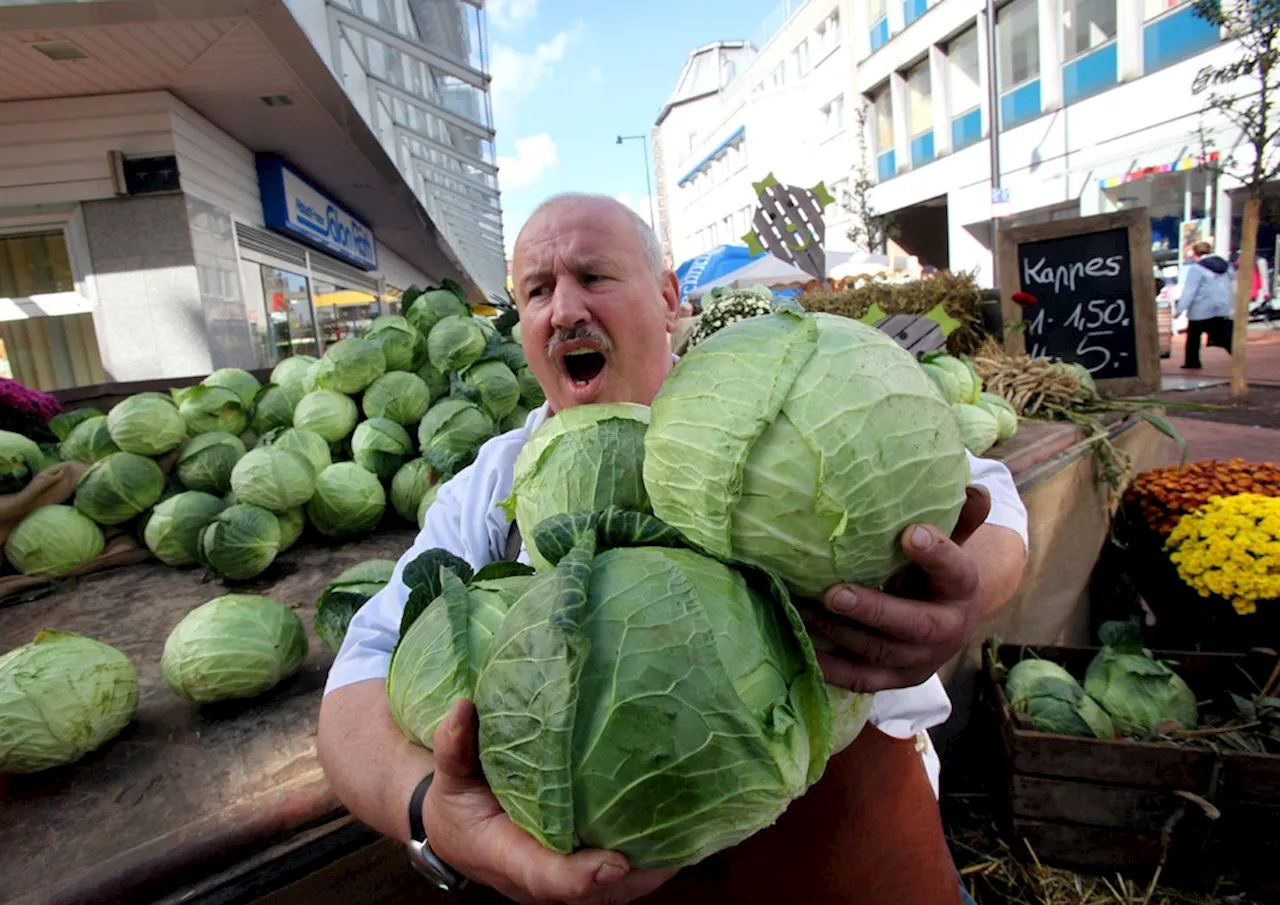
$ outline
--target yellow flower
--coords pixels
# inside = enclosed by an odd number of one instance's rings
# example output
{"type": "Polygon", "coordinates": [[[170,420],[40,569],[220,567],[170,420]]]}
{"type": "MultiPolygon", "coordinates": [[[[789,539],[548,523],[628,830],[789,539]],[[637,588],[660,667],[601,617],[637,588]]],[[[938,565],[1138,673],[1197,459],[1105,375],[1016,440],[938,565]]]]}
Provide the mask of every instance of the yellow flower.
{"type": "Polygon", "coordinates": [[[1215,595],[1229,599],[1237,613],[1245,615],[1257,612],[1257,601],[1280,599],[1280,498],[1248,493],[1229,496],[1214,495],[1201,507],[1181,517],[1168,536],[1165,546],[1180,577],[1203,598],[1215,595]]]}

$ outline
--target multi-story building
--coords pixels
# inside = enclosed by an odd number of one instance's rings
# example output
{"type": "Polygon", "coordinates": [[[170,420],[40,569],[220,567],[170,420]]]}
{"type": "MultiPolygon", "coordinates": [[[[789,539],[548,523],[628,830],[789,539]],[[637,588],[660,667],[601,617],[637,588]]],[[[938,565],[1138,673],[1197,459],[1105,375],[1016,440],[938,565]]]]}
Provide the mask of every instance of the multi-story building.
{"type": "Polygon", "coordinates": [[[0,2],[0,370],[42,389],[193,376],[221,367],[268,368],[291,353],[317,354],[382,313],[394,312],[406,287],[453,277],[478,299],[502,291],[506,281],[481,0],[208,0],[64,2],[0,2]]]}
{"type": "Polygon", "coordinates": [[[1217,148],[1225,152],[1240,140],[1223,122],[1201,117],[1205,99],[1191,90],[1198,71],[1230,60],[1234,49],[1217,30],[1196,16],[1186,0],[1015,0],[995,4],[995,52],[989,44],[984,4],[975,0],[858,0],[851,38],[856,44],[855,90],[870,101],[875,113],[870,136],[878,184],[869,194],[876,210],[895,217],[899,244],[929,265],[976,271],[989,283],[991,276],[991,219],[994,212],[1002,224],[1019,224],[1140,207],[1150,210],[1156,251],[1176,258],[1181,221],[1202,220],[1226,253],[1233,223],[1231,187],[1206,168],[1199,130],[1204,122],[1217,148]],[[999,182],[1004,196],[993,211],[990,138],[994,121],[999,139],[999,182]],[[996,96],[994,116],[988,97],[996,96]]]}
{"type": "Polygon", "coordinates": [[[784,0],[758,46],[745,40],[721,41],[698,48],[686,60],[675,89],[658,116],[655,132],[660,229],[673,261],[677,264],[721,244],[742,243],[757,203],[752,183],[772,172],[782,183],[809,187],[823,180],[838,201],[825,212],[829,241],[839,245],[850,214],[845,206],[857,143],[851,115],[853,58],[847,38],[850,0],[784,0]]]}

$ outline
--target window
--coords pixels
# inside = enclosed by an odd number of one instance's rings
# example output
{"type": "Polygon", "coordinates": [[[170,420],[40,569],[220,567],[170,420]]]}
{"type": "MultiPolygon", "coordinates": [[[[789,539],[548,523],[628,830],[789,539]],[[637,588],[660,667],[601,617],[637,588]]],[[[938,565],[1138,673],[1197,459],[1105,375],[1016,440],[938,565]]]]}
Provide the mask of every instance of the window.
{"type": "Polygon", "coordinates": [[[771,81],[771,85],[775,88],[782,87],[785,83],[785,76],[786,64],[784,62],[778,64],[772,72],[771,81]]]}
{"type": "Polygon", "coordinates": [[[1188,0],[1144,0],[1144,19],[1149,21],[1162,15],[1182,5],[1188,0]]]}
{"type": "Polygon", "coordinates": [[[1111,41],[1116,36],[1117,22],[1117,0],[1063,0],[1062,16],[1064,60],[1070,60],[1111,41]]]}
{"type": "Polygon", "coordinates": [[[796,47],[793,51],[792,55],[794,62],[794,67],[798,78],[802,78],[809,72],[808,39],[804,38],[796,47]]]}
{"type": "Polygon", "coordinates": [[[840,45],[842,39],[839,9],[831,11],[833,12],[817,26],[816,33],[818,38],[819,52],[820,56],[824,57],[840,45]]]}
{"type": "Polygon", "coordinates": [[[917,19],[927,11],[928,5],[928,0],[904,0],[903,4],[904,24],[909,24],[917,19]]]}
{"type": "Polygon", "coordinates": [[[894,137],[891,94],[887,85],[873,97],[876,128],[876,150],[879,155],[894,149],[894,137]]]}
{"type": "Polygon", "coordinates": [[[0,236],[0,298],[20,298],[43,294],[75,291],[74,279],[70,264],[66,238],[61,228],[0,236]]]}
{"type": "MultiPolygon", "coordinates": [[[[255,343],[259,348],[259,361],[272,365],[293,355],[302,354],[319,356],[314,317],[307,277],[267,265],[243,262],[245,277],[256,276],[261,285],[261,302],[265,315],[265,326],[255,331],[255,343]]],[[[250,316],[251,324],[263,323],[260,317],[250,316]]]]}
{"type": "Polygon", "coordinates": [[[733,80],[736,75],[736,62],[731,58],[727,58],[723,60],[721,70],[721,82],[720,87],[722,88],[728,85],[733,80]]]}
{"type": "Polygon", "coordinates": [[[822,134],[824,138],[832,136],[843,130],[845,125],[844,112],[844,98],[841,94],[820,109],[822,120],[822,134]]]}
{"type": "Polygon", "coordinates": [[[868,21],[870,25],[870,48],[873,53],[889,41],[889,27],[886,12],[887,14],[886,0],[868,0],[868,21]]]}
{"type": "Polygon", "coordinates": [[[983,95],[979,65],[977,29],[970,29],[951,42],[947,49],[950,103],[950,115],[954,117],[981,106],[983,101],[983,95]]]}
{"type": "Polygon", "coordinates": [[[362,335],[382,312],[379,298],[361,290],[346,289],[330,283],[317,280],[313,282],[314,292],[314,306],[323,336],[323,340],[326,347],[342,339],[362,335]]]}
{"type": "Polygon", "coordinates": [[[1039,77],[1039,51],[1038,8],[1036,0],[1016,0],[997,12],[997,31],[999,86],[1002,94],[1039,77]]]}
{"type": "Polygon", "coordinates": [[[1143,31],[1144,72],[1153,72],[1214,47],[1221,41],[1221,30],[1196,15],[1191,4],[1177,0],[1146,0],[1144,11],[1146,19],[1143,31]]]}
{"type": "Polygon", "coordinates": [[[927,60],[908,72],[907,76],[908,126],[909,134],[914,136],[933,128],[933,115],[931,98],[930,69],[927,60]]]}
{"type": "Polygon", "coordinates": [[[867,0],[868,10],[868,22],[874,23],[885,17],[887,13],[887,5],[886,0],[867,0]]]}

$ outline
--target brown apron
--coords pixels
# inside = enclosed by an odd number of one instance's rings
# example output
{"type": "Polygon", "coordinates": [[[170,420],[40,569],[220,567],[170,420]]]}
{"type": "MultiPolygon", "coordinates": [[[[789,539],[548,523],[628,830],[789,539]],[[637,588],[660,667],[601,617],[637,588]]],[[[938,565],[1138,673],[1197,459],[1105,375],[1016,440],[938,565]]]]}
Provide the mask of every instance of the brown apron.
{"type": "MultiPolygon", "coordinates": [[[[653,893],[637,901],[643,905],[775,905],[792,902],[808,905],[960,905],[960,884],[941,824],[940,812],[914,739],[894,739],[868,723],[853,743],[829,761],[823,777],[774,824],[735,847],[685,869],[653,893]]],[[[506,559],[514,560],[522,545],[514,524],[507,539],[506,559]]]]}

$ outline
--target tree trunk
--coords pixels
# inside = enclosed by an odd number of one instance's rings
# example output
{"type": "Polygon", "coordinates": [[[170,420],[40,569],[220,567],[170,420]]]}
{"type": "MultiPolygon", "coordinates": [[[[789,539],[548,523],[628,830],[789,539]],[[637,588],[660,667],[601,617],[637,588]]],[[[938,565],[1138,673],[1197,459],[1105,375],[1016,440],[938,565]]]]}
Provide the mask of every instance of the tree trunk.
{"type": "Polygon", "coordinates": [[[1232,398],[1241,398],[1247,393],[1246,358],[1246,349],[1249,321],[1249,308],[1252,292],[1252,280],[1253,270],[1256,265],[1256,243],[1260,214],[1261,200],[1257,197],[1251,197],[1246,200],[1243,213],[1241,250],[1236,278],[1236,289],[1232,343],[1230,381],[1230,390],[1232,398]]]}

